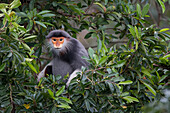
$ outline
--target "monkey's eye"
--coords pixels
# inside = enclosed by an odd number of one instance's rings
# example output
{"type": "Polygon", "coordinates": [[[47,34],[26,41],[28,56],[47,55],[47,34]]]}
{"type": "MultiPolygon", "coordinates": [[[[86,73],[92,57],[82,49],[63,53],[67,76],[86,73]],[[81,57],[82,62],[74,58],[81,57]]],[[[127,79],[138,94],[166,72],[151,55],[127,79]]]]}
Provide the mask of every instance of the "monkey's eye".
{"type": "Polygon", "coordinates": [[[60,39],[60,41],[63,41],[63,39],[60,39]]]}
{"type": "Polygon", "coordinates": [[[53,39],[53,41],[56,41],[56,39],[53,39]]]}

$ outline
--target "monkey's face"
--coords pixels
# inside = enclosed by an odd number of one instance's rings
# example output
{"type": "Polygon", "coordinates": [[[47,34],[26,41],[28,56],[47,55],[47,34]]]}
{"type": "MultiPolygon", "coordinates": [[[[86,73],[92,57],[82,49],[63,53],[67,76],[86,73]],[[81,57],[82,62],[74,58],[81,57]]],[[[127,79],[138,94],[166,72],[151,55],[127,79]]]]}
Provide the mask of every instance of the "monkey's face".
{"type": "Polygon", "coordinates": [[[69,49],[70,45],[69,41],[70,43],[69,38],[63,37],[52,37],[48,39],[48,45],[52,51],[54,55],[60,56],[62,53],[62,55],[67,53],[69,49]]]}
{"type": "Polygon", "coordinates": [[[63,46],[66,40],[64,37],[52,37],[51,40],[53,44],[53,47],[56,49],[61,49],[63,46]]]}

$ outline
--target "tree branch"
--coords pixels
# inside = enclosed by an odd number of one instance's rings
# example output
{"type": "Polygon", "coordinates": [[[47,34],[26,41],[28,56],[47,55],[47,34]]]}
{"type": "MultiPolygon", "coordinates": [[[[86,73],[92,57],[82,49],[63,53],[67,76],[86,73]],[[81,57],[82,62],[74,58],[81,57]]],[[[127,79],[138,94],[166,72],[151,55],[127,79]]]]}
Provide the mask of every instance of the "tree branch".
{"type": "Polygon", "coordinates": [[[4,25],[0,30],[1,31],[5,31],[2,29],[4,29],[7,23],[7,18],[4,25]]]}
{"type": "Polygon", "coordinates": [[[86,14],[87,12],[93,4],[95,1],[96,0],[93,0],[91,4],[86,8],[88,9],[85,9],[86,14]]]}

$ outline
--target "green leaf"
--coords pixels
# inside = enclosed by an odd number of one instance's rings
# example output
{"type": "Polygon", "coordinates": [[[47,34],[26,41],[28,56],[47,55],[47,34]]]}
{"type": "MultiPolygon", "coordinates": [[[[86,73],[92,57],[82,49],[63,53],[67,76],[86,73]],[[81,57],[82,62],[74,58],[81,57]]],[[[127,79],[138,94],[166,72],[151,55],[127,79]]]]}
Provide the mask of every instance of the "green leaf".
{"type": "Polygon", "coordinates": [[[32,70],[36,73],[39,73],[37,71],[32,64],[26,61],[26,63],[31,69],[32,70]]]}
{"type": "Polygon", "coordinates": [[[112,79],[114,82],[123,81],[126,79],[122,77],[113,77],[112,79]]]}
{"type": "Polygon", "coordinates": [[[0,17],[3,17],[4,15],[5,14],[0,14],[0,17]]]}
{"type": "Polygon", "coordinates": [[[13,106],[11,105],[9,105],[5,111],[4,113],[12,113],[13,106]]]}
{"type": "Polygon", "coordinates": [[[61,99],[65,101],[70,104],[72,104],[71,100],[65,97],[58,97],[61,99]]]}
{"type": "Polygon", "coordinates": [[[133,37],[136,37],[136,34],[134,29],[131,25],[129,30],[133,37]]]}
{"type": "Polygon", "coordinates": [[[99,65],[101,65],[106,62],[106,61],[108,57],[109,56],[106,56],[102,57],[99,61],[99,65]]]}
{"type": "Polygon", "coordinates": [[[66,86],[63,86],[57,91],[55,96],[58,96],[64,91],[65,87],[66,86]]]}
{"type": "Polygon", "coordinates": [[[43,79],[42,77],[38,83],[38,86],[39,88],[42,83],[43,79]]]}
{"type": "Polygon", "coordinates": [[[20,26],[18,26],[18,29],[23,32],[26,32],[26,29],[24,27],[20,26]]]}
{"type": "Polygon", "coordinates": [[[166,59],[170,58],[170,54],[168,54],[163,57],[165,59],[166,59]]]}
{"type": "Polygon", "coordinates": [[[150,7],[148,3],[144,6],[144,7],[142,11],[142,16],[145,16],[148,12],[150,7]]]}
{"type": "Polygon", "coordinates": [[[88,50],[88,51],[90,58],[93,58],[94,50],[90,47],[88,50]]]}
{"type": "Polygon", "coordinates": [[[21,17],[27,17],[27,14],[23,12],[16,12],[17,15],[21,17]]]}
{"type": "Polygon", "coordinates": [[[48,92],[53,99],[54,97],[54,93],[50,90],[52,89],[48,89],[48,92]]]}
{"type": "Polygon", "coordinates": [[[50,113],[56,113],[56,108],[55,103],[50,111],[50,113]]]}
{"type": "MultiPolygon", "coordinates": [[[[5,9],[9,4],[4,3],[0,3],[0,9],[5,9]]],[[[2,12],[3,12],[3,11],[2,10],[2,12]]]]}
{"type": "Polygon", "coordinates": [[[0,68],[0,72],[3,71],[6,65],[6,63],[2,63],[4,64],[1,64],[0,68]]]}
{"type": "Polygon", "coordinates": [[[68,109],[72,108],[68,105],[63,103],[61,105],[57,105],[57,107],[59,107],[68,109]]]}
{"type": "Polygon", "coordinates": [[[97,55],[95,54],[93,54],[93,57],[97,65],[99,64],[99,59],[97,55]]]}
{"type": "Polygon", "coordinates": [[[166,79],[168,76],[169,75],[163,75],[160,80],[159,83],[166,79]]]}
{"type": "Polygon", "coordinates": [[[107,83],[109,86],[111,92],[113,93],[114,91],[114,87],[112,83],[108,82],[107,83]]]}
{"type": "Polygon", "coordinates": [[[136,44],[135,49],[137,50],[138,49],[138,45],[139,45],[137,40],[136,39],[136,44]]]}
{"type": "Polygon", "coordinates": [[[169,28],[164,28],[159,31],[162,32],[170,30],[169,28]]]}
{"type": "Polygon", "coordinates": [[[89,112],[90,110],[90,104],[88,99],[87,99],[83,102],[85,102],[86,107],[89,112]]]}
{"type": "Polygon", "coordinates": [[[122,98],[128,101],[128,103],[131,103],[135,101],[135,102],[139,102],[140,101],[136,98],[131,96],[127,96],[122,98]]]}
{"type": "Polygon", "coordinates": [[[151,75],[149,71],[143,67],[142,66],[142,71],[141,69],[142,73],[143,73],[149,77],[151,77],[151,75]]]}
{"type": "Polygon", "coordinates": [[[46,22],[43,22],[44,24],[49,25],[54,27],[54,25],[50,23],[46,22]]]}
{"type": "Polygon", "coordinates": [[[22,42],[23,43],[21,43],[24,49],[30,51],[31,51],[30,47],[26,44],[22,42]]]}
{"type": "Polygon", "coordinates": [[[28,24],[27,29],[28,30],[32,29],[33,25],[33,21],[31,19],[28,24]]]}
{"type": "Polygon", "coordinates": [[[15,0],[10,4],[11,8],[10,6],[11,9],[19,7],[21,4],[20,0],[15,0]]]}
{"type": "Polygon", "coordinates": [[[24,57],[17,51],[13,50],[13,54],[19,62],[22,62],[24,59],[24,57]]]}
{"type": "Polygon", "coordinates": [[[124,97],[129,95],[129,92],[124,92],[120,95],[124,97]]]}
{"type": "Polygon", "coordinates": [[[45,14],[51,12],[50,10],[44,10],[40,12],[37,14],[39,15],[45,14]]]}
{"type": "Polygon", "coordinates": [[[135,30],[136,36],[139,40],[139,36],[138,29],[135,25],[135,30]]]}
{"type": "Polygon", "coordinates": [[[16,22],[11,22],[12,25],[16,28],[20,27],[19,26],[16,22]]]}
{"type": "Polygon", "coordinates": [[[3,100],[5,101],[1,101],[1,107],[3,108],[4,107],[8,107],[10,105],[10,101],[8,100],[3,100]]]}
{"type": "Polygon", "coordinates": [[[93,3],[101,7],[104,12],[106,12],[106,9],[101,3],[97,2],[98,3],[93,3]]]}
{"type": "Polygon", "coordinates": [[[26,42],[34,39],[37,38],[37,35],[32,35],[30,36],[29,36],[23,39],[25,42],[26,40],[26,42]]]}
{"type": "Polygon", "coordinates": [[[47,28],[46,25],[41,22],[37,21],[35,21],[35,23],[40,25],[41,26],[45,28],[47,28]]]}
{"type": "Polygon", "coordinates": [[[41,16],[46,17],[52,17],[57,15],[49,13],[48,14],[44,14],[41,16]]]}
{"type": "Polygon", "coordinates": [[[108,3],[108,0],[105,0],[105,5],[109,4],[108,3]]]}
{"type": "Polygon", "coordinates": [[[117,67],[122,67],[126,62],[126,60],[123,60],[119,61],[115,64],[112,66],[117,67]]]}
{"type": "MultiPolygon", "coordinates": [[[[102,45],[102,43],[99,37],[97,37],[97,48],[98,54],[100,52],[102,45]]],[[[97,36],[97,35],[96,34],[96,36],[97,36]]]]}
{"type": "Polygon", "coordinates": [[[73,12],[79,15],[83,14],[85,12],[81,10],[83,9],[79,9],[77,8],[73,5],[69,5],[69,8],[72,9],[73,12]]]}
{"type": "Polygon", "coordinates": [[[142,47],[142,49],[146,55],[147,53],[147,51],[145,47],[143,42],[140,43],[142,47]]]}
{"type": "Polygon", "coordinates": [[[165,11],[165,7],[164,3],[160,0],[158,0],[158,1],[162,8],[162,12],[164,13],[165,11]]]}
{"type": "Polygon", "coordinates": [[[117,83],[120,84],[124,84],[122,85],[131,84],[134,83],[130,80],[126,80],[128,81],[124,81],[117,83]]]}
{"type": "Polygon", "coordinates": [[[137,12],[140,17],[142,13],[141,11],[141,8],[139,4],[137,4],[136,8],[137,6],[137,12]]]}
{"type": "Polygon", "coordinates": [[[156,91],[148,84],[144,82],[142,82],[151,92],[152,94],[156,96],[156,91]]]}

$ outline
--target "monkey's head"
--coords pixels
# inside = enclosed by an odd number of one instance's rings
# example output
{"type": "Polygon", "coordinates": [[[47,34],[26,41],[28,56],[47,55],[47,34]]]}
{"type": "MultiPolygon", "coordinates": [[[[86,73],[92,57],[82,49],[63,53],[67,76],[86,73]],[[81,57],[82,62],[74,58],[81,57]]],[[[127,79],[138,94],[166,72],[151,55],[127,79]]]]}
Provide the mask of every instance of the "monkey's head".
{"type": "Polygon", "coordinates": [[[67,53],[70,48],[70,40],[71,36],[66,32],[61,30],[54,30],[50,32],[46,37],[48,41],[49,45],[52,50],[54,54],[59,55],[59,53],[62,54],[60,53],[64,54],[67,53]]]}

